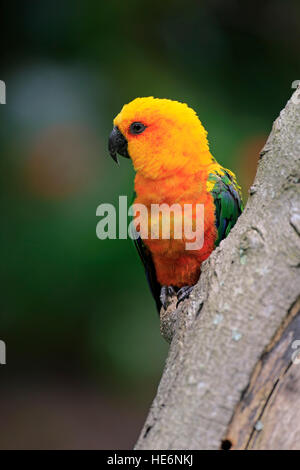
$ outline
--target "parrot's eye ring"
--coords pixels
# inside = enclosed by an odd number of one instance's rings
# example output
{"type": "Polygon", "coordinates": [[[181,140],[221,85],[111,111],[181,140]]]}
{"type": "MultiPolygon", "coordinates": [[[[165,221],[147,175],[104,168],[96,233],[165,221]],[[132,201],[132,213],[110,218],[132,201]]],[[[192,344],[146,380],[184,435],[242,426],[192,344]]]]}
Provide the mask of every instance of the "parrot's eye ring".
{"type": "Polygon", "coordinates": [[[146,127],[143,123],[139,122],[133,122],[130,126],[129,130],[131,134],[141,134],[146,128],[146,127]]]}

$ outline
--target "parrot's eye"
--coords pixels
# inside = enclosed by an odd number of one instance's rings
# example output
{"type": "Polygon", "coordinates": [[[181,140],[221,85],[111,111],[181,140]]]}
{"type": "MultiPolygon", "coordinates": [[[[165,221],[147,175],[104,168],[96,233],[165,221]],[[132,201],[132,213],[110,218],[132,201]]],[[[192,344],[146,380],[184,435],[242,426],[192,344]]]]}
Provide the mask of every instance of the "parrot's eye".
{"type": "Polygon", "coordinates": [[[130,128],[129,129],[131,134],[141,134],[146,128],[146,127],[143,123],[139,122],[133,122],[130,126],[130,128]]]}

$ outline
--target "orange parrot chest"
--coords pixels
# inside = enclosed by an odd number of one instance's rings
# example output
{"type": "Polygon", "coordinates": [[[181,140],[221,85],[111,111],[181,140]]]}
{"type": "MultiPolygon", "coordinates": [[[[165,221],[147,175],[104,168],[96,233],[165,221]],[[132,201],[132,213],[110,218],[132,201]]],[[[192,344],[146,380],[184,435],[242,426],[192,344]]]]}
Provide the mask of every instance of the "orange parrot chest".
{"type": "MultiPolygon", "coordinates": [[[[199,279],[202,262],[207,258],[214,249],[217,233],[215,223],[215,207],[212,195],[207,190],[207,181],[208,171],[204,169],[192,175],[177,174],[169,178],[158,179],[154,180],[146,178],[136,173],[135,188],[136,195],[135,204],[143,204],[147,209],[147,220],[143,220],[140,212],[138,220],[143,222],[143,228],[147,225],[148,230],[142,232],[141,237],[151,253],[155,268],[158,282],[162,285],[172,285],[178,287],[195,284],[199,279]],[[184,231],[184,221],[186,217],[194,219],[196,211],[196,204],[202,204],[204,209],[201,231],[203,231],[203,242],[200,249],[187,249],[188,240],[184,231]],[[162,233],[162,225],[161,214],[153,210],[153,205],[162,205],[166,203],[169,207],[175,204],[182,209],[180,217],[174,212],[170,211],[170,230],[166,233],[162,233]],[[185,213],[184,205],[188,204],[192,209],[192,213],[185,213]],[[178,224],[182,227],[182,235],[179,239],[180,231],[175,231],[178,224]]],[[[197,235],[197,227],[194,220],[187,220],[193,228],[197,235]]]]}

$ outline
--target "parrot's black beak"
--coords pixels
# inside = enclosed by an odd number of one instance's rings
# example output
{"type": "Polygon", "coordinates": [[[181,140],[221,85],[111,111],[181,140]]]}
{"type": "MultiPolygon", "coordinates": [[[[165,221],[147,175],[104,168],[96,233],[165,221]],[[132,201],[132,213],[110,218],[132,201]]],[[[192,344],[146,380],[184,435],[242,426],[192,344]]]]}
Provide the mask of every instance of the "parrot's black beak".
{"type": "Polygon", "coordinates": [[[119,164],[117,153],[122,156],[127,158],[131,158],[129,157],[127,144],[128,145],[126,138],[123,135],[119,130],[117,126],[115,126],[112,131],[109,138],[108,146],[109,152],[114,161],[118,164],[119,164]]]}

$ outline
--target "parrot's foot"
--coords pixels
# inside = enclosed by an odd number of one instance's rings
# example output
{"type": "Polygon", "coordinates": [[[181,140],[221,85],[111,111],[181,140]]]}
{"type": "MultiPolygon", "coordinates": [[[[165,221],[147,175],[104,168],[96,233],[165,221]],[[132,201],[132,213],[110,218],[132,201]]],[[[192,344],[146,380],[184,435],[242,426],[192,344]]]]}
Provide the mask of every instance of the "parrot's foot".
{"type": "Polygon", "coordinates": [[[177,301],[176,308],[178,307],[179,303],[188,298],[190,294],[193,289],[194,286],[188,286],[188,285],[180,288],[177,293],[177,301]]]}
{"type": "Polygon", "coordinates": [[[161,289],[160,296],[160,300],[165,311],[170,303],[170,297],[172,297],[176,295],[176,292],[173,286],[162,286],[161,289]]]}

